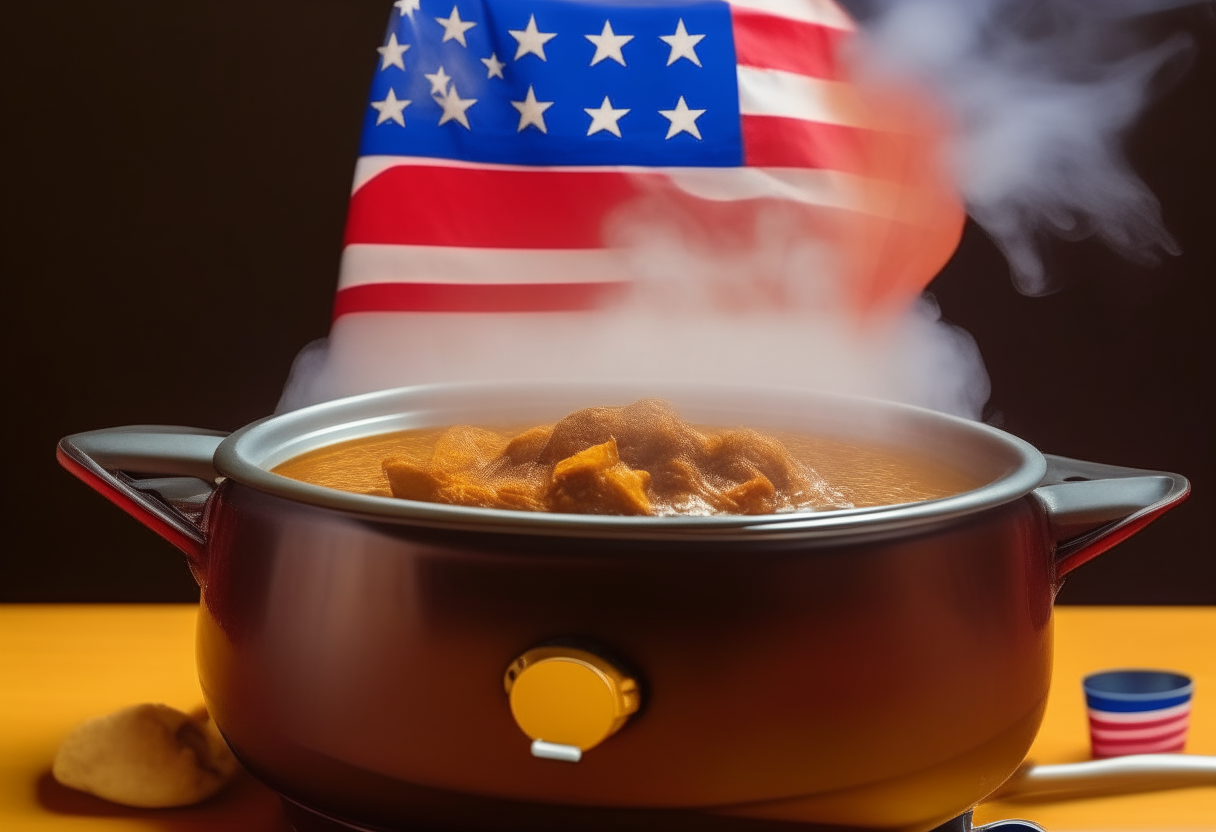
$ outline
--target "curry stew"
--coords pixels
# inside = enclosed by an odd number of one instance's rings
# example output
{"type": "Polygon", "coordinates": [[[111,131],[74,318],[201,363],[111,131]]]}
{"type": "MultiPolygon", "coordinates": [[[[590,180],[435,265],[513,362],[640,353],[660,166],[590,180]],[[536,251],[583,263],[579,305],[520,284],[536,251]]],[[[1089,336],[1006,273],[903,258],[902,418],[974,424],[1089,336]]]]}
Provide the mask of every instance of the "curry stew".
{"type": "Polygon", "coordinates": [[[358,493],[467,506],[583,514],[664,515],[766,514],[908,503],[950,496],[983,484],[937,460],[908,450],[793,433],[693,425],[681,420],[669,404],[657,399],[644,399],[624,407],[599,407],[577,411],[553,424],[510,429],[467,426],[403,431],[343,442],[300,455],[274,468],[274,473],[313,484],[358,493]]]}

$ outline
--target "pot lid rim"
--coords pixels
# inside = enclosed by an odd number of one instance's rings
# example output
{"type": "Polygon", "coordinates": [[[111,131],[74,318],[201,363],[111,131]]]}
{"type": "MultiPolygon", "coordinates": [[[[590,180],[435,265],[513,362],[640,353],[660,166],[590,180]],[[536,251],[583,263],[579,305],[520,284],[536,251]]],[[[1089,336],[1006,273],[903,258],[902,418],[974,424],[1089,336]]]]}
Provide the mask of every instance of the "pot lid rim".
{"type": "MultiPolygon", "coordinates": [[[[334,414],[363,412],[366,418],[335,422],[328,427],[354,428],[383,419],[385,405],[403,399],[522,391],[519,382],[447,383],[396,388],[334,400],[256,421],[232,433],[218,447],[214,459],[218,474],[255,490],[300,503],[337,511],[365,520],[480,532],[594,538],[720,540],[799,537],[848,537],[889,532],[951,520],[1021,499],[1041,483],[1048,464],[1040,452],[1022,439],[985,424],[915,406],[845,394],[791,388],[673,383],[663,385],[662,391],[723,392],[789,396],[902,415],[932,422],[1000,446],[1018,460],[1001,475],[979,488],[932,500],[858,508],[748,516],[738,515],[642,517],[563,514],[466,507],[359,494],[306,483],[273,473],[248,457],[250,448],[273,431],[327,424],[334,414]]],[[[552,382],[523,385],[538,390],[560,389],[562,393],[623,388],[601,383],[569,384],[552,382]]]]}

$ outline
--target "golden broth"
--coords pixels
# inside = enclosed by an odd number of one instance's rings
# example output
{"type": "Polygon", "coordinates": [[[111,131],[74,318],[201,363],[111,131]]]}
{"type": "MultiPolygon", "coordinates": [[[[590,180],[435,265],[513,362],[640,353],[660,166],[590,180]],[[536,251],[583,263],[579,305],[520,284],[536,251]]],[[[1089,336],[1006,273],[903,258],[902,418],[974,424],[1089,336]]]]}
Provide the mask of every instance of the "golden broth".
{"type": "MultiPolygon", "coordinates": [[[[804,464],[813,469],[858,508],[937,499],[977,488],[985,483],[929,455],[872,442],[849,442],[794,432],[767,431],[804,464]]],[[[273,468],[273,473],[308,483],[361,494],[392,496],[389,480],[383,469],[384,459],[404,454],[428,456],[446,427],[402,431],[338,443],[297,456],[273,468]]],[[[491,429],[509,439],[534,426],[491,429]]],[[[696,426],[709,436],[723,431],[720,427],[696,426]]]]}

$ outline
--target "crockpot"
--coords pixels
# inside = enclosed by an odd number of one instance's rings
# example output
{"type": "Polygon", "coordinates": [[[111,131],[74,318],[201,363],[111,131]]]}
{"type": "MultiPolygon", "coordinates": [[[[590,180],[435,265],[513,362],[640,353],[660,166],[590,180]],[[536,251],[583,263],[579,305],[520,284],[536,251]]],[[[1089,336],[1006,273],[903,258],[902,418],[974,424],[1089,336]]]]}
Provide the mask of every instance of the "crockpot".
{"type": "Polygon", "coordinates": [[[959,817],[1002,784],[1023,760],[1042,719],[1051,676],[1053,600],[1065,575],[1185,499],[1189,485],[1181,476],[1045,456],[1024,441],[986,425],[904,405],[797,390],[553,383],[441,385],[398,389],[339,400],[264,419],[230,434],[146,425],[78,434],[59,443],[63,466],[184,551],[202,590],[196,658],[206,705],[237,756],[296,812],[362,829],[931,829],[959,817]],[[292,457],[333,443],[406,429],[463,424],[542,424],[589,405],[617,405],[658,393],[691,422],[801,432],[917,449],[985,484],[946,498],[899,505],[765,516],[618,517],[518,512],[431,504],[342,492],[283,478],[270,470],[292,457]]]}

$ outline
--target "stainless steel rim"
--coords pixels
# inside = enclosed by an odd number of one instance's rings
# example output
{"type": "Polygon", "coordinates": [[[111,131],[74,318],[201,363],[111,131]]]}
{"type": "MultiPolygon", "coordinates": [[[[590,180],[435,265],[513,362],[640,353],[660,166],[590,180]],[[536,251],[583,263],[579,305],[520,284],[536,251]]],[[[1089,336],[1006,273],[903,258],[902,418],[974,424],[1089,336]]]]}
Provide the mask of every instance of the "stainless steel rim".
{"type": "Polygon", "coordinates": [[[842,395],[791,389],[675,384],[502,383],[446,384],[393,389],[332,401],[255,422],[228,436],[214,455],[219,474],[252,488],[293,501],[379,521],[484,532],[595,538],[721,540],[794,537],[809,538],[882,534],[951,520],[1020,499],[1039,485],[1046,471],[1046,460],[1031,444],[990,426],[907,405],[842,395]],[[304,483],[271,473],[268,469],[300,453],[337,442],[411,428],[467,422],[493,401],[494,422],[504,423],[536,411],[559,416],[577,407],[626,401],[646,395],[663,395],[685,412],[684,402],[715,402],[701,409],[740,415],[752,424],[757,420],[784,421],[797,430],[791,411],[833,414],[838,427],[853,429],[861,422],[895,424],[923,432],[928,442],[940,437],[942,446],[961,445],[986,455],[999,472],[986,486],[950,497],[923,502],[824,512],[754,516],[675,517],[629,517],[551,514],[453,506],[355,494],[304,483]]]}

